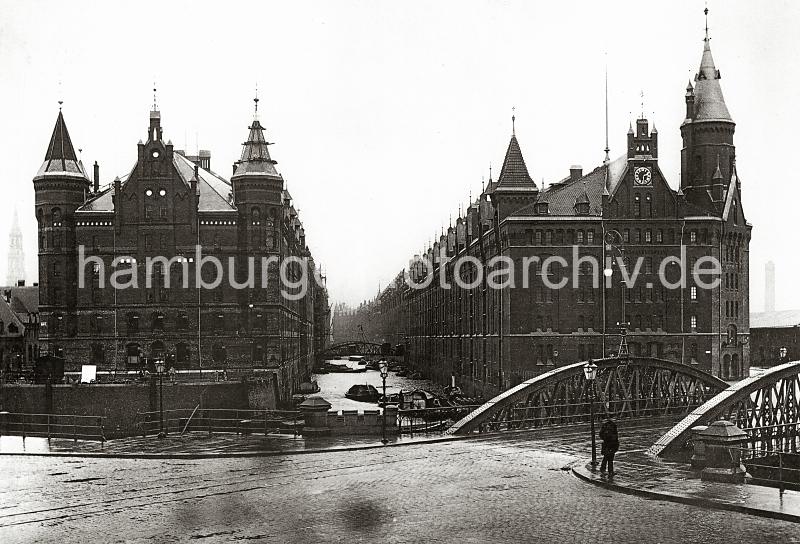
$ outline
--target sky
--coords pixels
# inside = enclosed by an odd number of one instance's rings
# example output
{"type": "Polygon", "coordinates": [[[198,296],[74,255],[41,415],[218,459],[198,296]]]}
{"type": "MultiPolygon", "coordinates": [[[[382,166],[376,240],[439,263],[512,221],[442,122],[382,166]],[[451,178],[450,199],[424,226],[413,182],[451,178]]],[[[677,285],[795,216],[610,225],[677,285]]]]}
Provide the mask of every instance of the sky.
{"type": "MultiPolygon", "coordinates": [[[[311,252],[325,270],[332,301],[354,304],[372,297],[404,267],[481,188],[492,164],[496,178],[510,137],[512,108],[516,115],[516,132],[530,173],[538,184],[562,180],[573,163],[590,170],[602,162],[605,147],[604,74],[607,66],[611,158],[623,154],[628,123],[643,111],[659,128],[660,168],[677,189],[685,86],[699,67],[704,29],[703,2],[489,1],[148,2],[0,1],[0,181],[0,279],[5,280],[7,241],[14,208],[18,208],[25,244],[28,282],[37,280],[36,228],[32,179],[41,164],[62,99],[66,124],[87,168],[98,160],[103,185],[128,172],[135,161],[137,140],[145,139],[155,82],[165,139],[186,150],[210,149],[213,170],[227,177],[247,135],[257,85],[260,117],[274,146],[270,148],[302,218],[311,252]]],[[[800,191],[793,163],[800,117],[796,103],[800,69],[800,2],[709,1],[711,45],[729,110],[736,122],[737,169],[742,180],[742,207],[754,230],[751,245],[751,309],[763,309],[765,261],[776,262],[777,309],[800,308],[800,291],[791,284],[800,259],[793,242],[800,191]]]]}

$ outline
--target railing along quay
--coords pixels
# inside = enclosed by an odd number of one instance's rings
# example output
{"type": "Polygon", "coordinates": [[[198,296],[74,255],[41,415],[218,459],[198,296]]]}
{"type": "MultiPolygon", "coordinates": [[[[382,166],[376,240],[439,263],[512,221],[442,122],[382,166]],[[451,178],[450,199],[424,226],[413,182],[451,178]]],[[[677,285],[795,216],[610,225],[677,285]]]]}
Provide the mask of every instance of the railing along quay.
{"type": "Polygon", "coordinates": [[[459,406],[401,409],[397,413],[398,434],[406,433],[411,435],[420,434],[443,433],[451,425],[477,408],[482,405],[459,405],[459,406]]]}
{"type": "Polygon", "coordinates": [[[751,483],[778,488],[781,494],[788,488],[800,491],[800,453],[753,448],[740,447],[742,462],[752,477],[751,483]]]}
{"type": "MultiPolygon", "coordinates": [[[[298,437],[303,424],[302,412],[296,411],[230,409],[188,409],[163,410],[163,430],[164,434],[194,432],[249,434],[261,433],[265,435],[285,430],[298,437]]],[[[141,436],[156,435],[161,431],[161,411],[149,411],[147,412],[137,412],[137,427],[141,436]]]]}
{"type": "Polygon", "coordinates": [[[0,436],[4,435],[8,436],[37,437],[68,439],[79,440],[97,440],[105,443],[104,417],[67,414],[45,414],[6,412],[0,414],[0,436]]]}

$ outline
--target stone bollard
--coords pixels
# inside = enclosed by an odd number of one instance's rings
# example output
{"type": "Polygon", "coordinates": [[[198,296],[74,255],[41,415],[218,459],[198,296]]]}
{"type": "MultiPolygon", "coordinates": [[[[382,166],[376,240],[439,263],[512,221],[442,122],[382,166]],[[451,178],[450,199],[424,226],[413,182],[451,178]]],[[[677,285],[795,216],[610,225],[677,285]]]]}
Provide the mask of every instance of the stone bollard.
{"type": "Polygon", "coordinates": [[[716,421],[698,433],[698,437],[704,442],[705,466],[701,473],[701,480],[731,483],[743,483],[747,475],[745,467],[741,463],[741,452],[740,447],[748,438],[748,434],[729,421],[716,421]]]}
{"type": "Polygon", "coordinates": [[[693,454],[690,461],[692,467],[701,469],[706,467],[705,448],[705,443],[699,434],[706,430],[707,426],[702,425],[698,426],[692,427],[691,432],[691,440],[693,448],[693,454]]]}
{"type": "Polygon", "coordinates": [[[387,434],[398,434],[398,406],[395,404],[390,404],[385,406],[386,420],[386,424],[387,434]]]}
{"type": "Polygon", "coordinates": [[[328,416],[328,411],[331,407],[331,404],[321,397],[309,397],[297,407],[303,415],[304,419],[304,425],[302,431],[302,435],[319,435],[328,434],[330,430],[327,424],[328,416]]]}

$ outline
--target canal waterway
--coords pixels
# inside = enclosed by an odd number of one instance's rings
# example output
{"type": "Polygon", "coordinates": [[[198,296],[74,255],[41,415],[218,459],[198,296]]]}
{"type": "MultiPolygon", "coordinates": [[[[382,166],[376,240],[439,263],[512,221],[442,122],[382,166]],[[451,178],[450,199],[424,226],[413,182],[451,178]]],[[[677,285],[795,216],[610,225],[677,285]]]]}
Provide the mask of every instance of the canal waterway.
{"type": "MultiPolygon", "coordinates": [[[[355,384],[363,384],[372,385],[382,394],[382,379],[379,370],[367,370],[366,372],[352,373],[337,373],[319,374],[314,376],[320,388],[320,392],[313,395],[325,398],[331,405],[331,410],[370,410],[379,409],[377,404],[354,401],[345,397],[345,393],[355,384]]],[[[394,372],[389,372],[386,382],[386,391],[388,395],[402,391],[412,391],[421,389],[437,393],[441,392],[442,387],[424,379],[413,379],[399,376],[394,372]]],[[[329,363],[340,365],[345,365],[351,368],[359,368],[359,363],[345,359],[328,360],[329,363]]]]}

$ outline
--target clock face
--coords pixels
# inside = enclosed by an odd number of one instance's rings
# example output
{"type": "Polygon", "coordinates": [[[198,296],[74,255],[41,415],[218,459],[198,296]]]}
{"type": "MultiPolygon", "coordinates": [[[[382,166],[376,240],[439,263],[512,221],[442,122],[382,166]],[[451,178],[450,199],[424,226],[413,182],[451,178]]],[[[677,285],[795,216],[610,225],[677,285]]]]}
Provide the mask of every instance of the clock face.
{"type": "Polygon", "coordinates": [[[652,175],[650,167],[638,167],[634,172],[634,180],[637,185],[651,185],[652,181],[652,175]]]}

